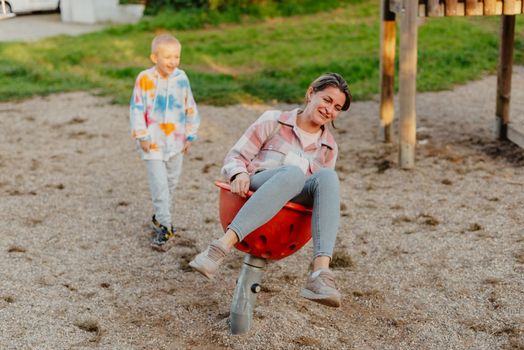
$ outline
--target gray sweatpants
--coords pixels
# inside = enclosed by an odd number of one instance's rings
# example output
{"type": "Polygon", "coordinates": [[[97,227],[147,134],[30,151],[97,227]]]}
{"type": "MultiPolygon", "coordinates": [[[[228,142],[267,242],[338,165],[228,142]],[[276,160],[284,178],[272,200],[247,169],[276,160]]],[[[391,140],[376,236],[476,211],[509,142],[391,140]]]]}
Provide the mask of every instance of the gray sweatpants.
{"type": "Polygon", "coordinates": [[[146,160],[146,165],[150,190],[155,216],[159,223],[167,227],[170,227],[172,223],[171,212],[171,206],[173,198],[180,175],[182,171],[183,155],[184,154],[180,153],[173,156],[168,161],[158,160],[146,160]]]}

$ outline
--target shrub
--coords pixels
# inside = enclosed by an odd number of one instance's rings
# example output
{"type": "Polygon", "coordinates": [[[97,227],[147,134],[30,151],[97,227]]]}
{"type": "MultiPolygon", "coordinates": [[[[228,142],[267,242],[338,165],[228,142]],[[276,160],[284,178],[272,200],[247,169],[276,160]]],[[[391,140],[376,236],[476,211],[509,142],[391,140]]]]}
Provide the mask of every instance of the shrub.
{"type": "Polygon", "coordinates": [[[314,0],[146,0],[146,14],[152,15],[158,13],[162,10],[170,9],[178,11],[183,10],[191,10],[200,9],[213,12],[237,12],[258,17],[287,16],[329,10],[346,3],[351,3],[361,2],[361,0],[326,0],[322,1],[314,0]]]}

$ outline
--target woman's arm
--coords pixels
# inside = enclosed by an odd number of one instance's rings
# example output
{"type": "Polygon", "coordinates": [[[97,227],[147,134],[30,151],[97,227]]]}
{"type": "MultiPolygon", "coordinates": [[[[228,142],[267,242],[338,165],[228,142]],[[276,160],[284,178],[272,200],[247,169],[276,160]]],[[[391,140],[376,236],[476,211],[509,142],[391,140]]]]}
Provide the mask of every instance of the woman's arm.
{"type": "Polygon", "coordinates": [[[242,173],[249,174],[249,166],[252,160],[256,158],[261,148],[278,122],[276,118],[278,118],[274,111],[268,111],[263,114],[252,124],[248,128],[245,132],[230,150],[224,160],[224,165],[222,169],[222,174],[230,180],[235,176],[242,173]]]}

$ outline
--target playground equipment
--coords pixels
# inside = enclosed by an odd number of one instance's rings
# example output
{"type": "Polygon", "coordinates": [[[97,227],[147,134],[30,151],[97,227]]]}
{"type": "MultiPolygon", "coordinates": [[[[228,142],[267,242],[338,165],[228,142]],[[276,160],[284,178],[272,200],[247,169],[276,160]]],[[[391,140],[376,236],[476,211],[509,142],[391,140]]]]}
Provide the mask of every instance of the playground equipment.
{"type": "Polygon", "coordinates": [[[444,16],[477,16],[500,15],[502,19],[500,38],[497,87],[496,110],[496,134],[499,139],[508,139],[524,148],[524,133],[511,124],[509,112],[514,41],[515,15],[524,12],[524,0],[381,0],[381,58],[380,62],[381,82],[380,117],[385,142],[391,142],[392,136],[392,124],[394,117],[393,99],[394,91],[394,71],[396,30],[395,21],[397,15],[400,19],[400,46],[399,89],[400,117],[399,121],[400,155],[399,163],[402,168],[414,168],[414,163],[416,136],[416,114],[415,110],[417,53],[417,15],[421,17],[444,16]]]}
{"type": "MultiPolygon", "coordinates": [[[[286,257],[296,252],[311,239],[311,209],[289,201],[271,220],[251,233],[242,241],[234,246],[239,250],[247,253],[238,279],[230,310],[230,329],[232,334],[244,334],[250,329],[252,322],[252,317],[257,295],[261,290],[261,280],[267,260],[278,260],[286,257]]],[[[228,184],[217,181],[214,184],[220,188],[219,201],[220,221],[225,231],[237,213],[253,192],[249,192],[247,198],[243,198],[231,192],[228,184]]]]}

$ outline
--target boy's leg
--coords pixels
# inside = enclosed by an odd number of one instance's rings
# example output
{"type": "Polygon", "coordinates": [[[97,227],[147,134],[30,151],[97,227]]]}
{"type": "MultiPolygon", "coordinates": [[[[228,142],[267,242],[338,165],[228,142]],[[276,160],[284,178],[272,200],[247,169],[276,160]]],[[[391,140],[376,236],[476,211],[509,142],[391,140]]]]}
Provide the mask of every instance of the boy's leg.
{"type": "Polygon", "coordinates": [[[162,225],[169,228],[171,224],[170,206],[168,182],[166,163],[161,160],[146,160],[146,165],[148,177],[151,196],[156,220],[162,225]]]}
{"type": "Polygon", "coordinates": [[[182,171],[183,159],[183,154],[179,153],[171,157],[166,163],[167,176],[169,191],[168,189],[169,203],[169,211],[171,214],[174,204],[173,200],[176,192],[176,188],[182,171]]]}

